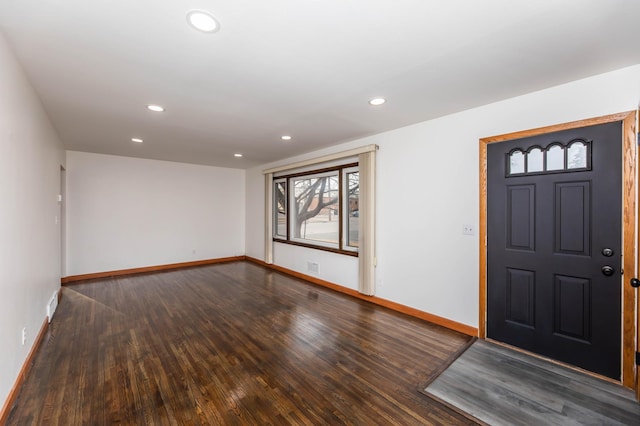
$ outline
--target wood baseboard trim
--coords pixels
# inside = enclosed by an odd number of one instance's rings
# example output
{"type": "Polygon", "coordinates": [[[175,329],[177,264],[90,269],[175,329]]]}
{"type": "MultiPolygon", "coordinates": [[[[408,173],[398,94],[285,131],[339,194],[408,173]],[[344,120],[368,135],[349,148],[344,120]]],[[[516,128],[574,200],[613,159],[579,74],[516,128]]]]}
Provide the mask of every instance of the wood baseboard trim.
{"type": "Polygon", "coordinates": [[[275,264],[269,264],[261,260],[246,255],[246,260],[285,274],[349,295],[404,314],[430,322],[473,337],[478,337],[478,329],[455,321],[432,314],[391,301],[374,296],[363,295],[355,290],[289,269],[275,264]]]}
{"type": "Polygon", "coordinates": [[[372,302],[396,311],[433,323],[473,337],[478,337],[478,329],[474,327],[451,320],[437,315],[426,312],[391,301],[384,299],[378,298],[374,296],[372,302]]]}
{"type": "Polygon", "coordinates": [[[245,260],[245,256],[235,256],[231,257],[219,258],[211,259],[185,262],[161,265],[110,271],[85,274],[69,276],[61,278],[61,283],[65,285],[87,280],[125,275],[148,273],[174,269],[179,269],[183,268],[207,265],[245,260]]]}
{"type": "Polygon", "coordinates": [[[28,355],[20,371],[12,388],[9,393],[0,413],[0,424],[4,425],[7,421],[12,408],[18,395],[20,389],[30,369],[33,364],[35,355],[39,348],[49,327],[49,323],[46,317],[44,322],[28,355]]]}

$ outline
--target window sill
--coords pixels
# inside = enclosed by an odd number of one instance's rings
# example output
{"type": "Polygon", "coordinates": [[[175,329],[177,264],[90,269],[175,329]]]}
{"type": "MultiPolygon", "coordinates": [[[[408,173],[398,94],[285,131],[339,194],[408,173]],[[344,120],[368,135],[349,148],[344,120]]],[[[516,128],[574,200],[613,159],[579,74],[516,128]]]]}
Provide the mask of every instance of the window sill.
{"type": "Polygon", "coordinates": [[[358,252],[342,250],[334,248],[302,243],[274,238],[273,237],[273,241],[279,243],[309,248],[324,251],[345,255],[353,257],[358,257],[358,252]]]}

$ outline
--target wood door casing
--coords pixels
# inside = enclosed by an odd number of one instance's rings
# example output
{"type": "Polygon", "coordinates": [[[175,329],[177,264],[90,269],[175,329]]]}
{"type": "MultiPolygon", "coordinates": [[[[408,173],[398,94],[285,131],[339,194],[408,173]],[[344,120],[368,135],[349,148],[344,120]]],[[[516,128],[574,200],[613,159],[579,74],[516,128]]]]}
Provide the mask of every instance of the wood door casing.
{"type": "MultiPolygon", "coordinates": [[[[622,282],[626,284],[630,278],[637,274],[636,269],[637,249],[635,244],[636,232],[635,220],[638,191],[636,184],[636,110],[621,113],[538,128],[484,138],[479,140],[479,167],[480,175],[479,184],[480,196],[479,229],[479,338],[486,338],[486,314],[487,254],[486,250],[487,176],[487,145],[493,143],[498,143],[514,139],[575,128],[623,120],[623,265],[624,273],[622,282]]],[[[622,384],[630,388],[637,387],[635,362],[636,338],[635,292],[627,285],[623,285],[622,376],[622,384]]],[[[638,335],[640,339],[640,329],[638,335]]]]}
{"type": "MultiPolygon", "coordinates": [[[[640,402],[640,368],[635,362],[637,353],[640,353],[640,290],[633,289],[629,284],[625,288],[623,296],[623,309],[631,312],[635,309],[636,317],[624,315],[624,328],[630,327],[635,325],[635,330],[636,344],[623,346],[623,359],[628,358],[632,360],[635,368],[634,372],[636,400],[640,402]]],[[[628,116],[625,120],[625,139],[628,139],[624,145],[630,149],[628,157],[625,161],[625,169],[629,168],[629,172],[636,178],[635,182],[640,182],[640,169],[639,164],[640,160],[638,157],[636,149],[640,140],[640,108],[634,116],[628,116]]],[[[636,197],[640,196],[640,185],[637,187],[630,187],[628,190],[632,196],[636,197]]],[[[640,228],[634,231],[635,241],[629,241],[630,245],[640,240],[640,228]]],[[[635,261],[636,265],[640,265],[640,249],[631,260],[635,261]]],[[[628,220],[635,219],[640,215],[637,205],[634,210],[635,216],[628,220]]],[[[633,276],[638,278],[638,274],[640,271],[636,270],[633,276]]],[[[627,219],[626,211],[623,220],[627,219]]]]}

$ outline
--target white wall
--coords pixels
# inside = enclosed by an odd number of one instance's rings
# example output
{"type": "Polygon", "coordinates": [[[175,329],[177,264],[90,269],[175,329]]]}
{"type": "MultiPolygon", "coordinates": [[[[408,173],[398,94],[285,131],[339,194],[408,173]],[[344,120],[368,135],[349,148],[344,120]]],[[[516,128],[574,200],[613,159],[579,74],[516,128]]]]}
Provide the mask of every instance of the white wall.
{"type": "Polygon", "coordinates": [[[57,195],[60,191],[60,168],[64,160],[64,152],[57,135],[43,109],[39,100],[0,32],[0,296],[0,403],[2,407],[46,317],[46,303],[60,287],[60,228],[56,221],[59,210],[57,195]],[[27,332],[27,343],[22,346],[21,333],[24,326],[27,332]]]}
{"type": "Polygon", "coordinates": [[[279,243],[274,243],[274,263],[291,270],[301,272],[307,275],[317,277],[330,282],[339,284],[350,289],[357,290],[358,286],[358,258],[352,256],[335,254],[331,252],[279,243]],[[318,265],[318,273],[308,266],[310,262],[318,265]]]}
{"type": "MultiPolygon", "coordinates": [[[[247,230],[246,255],[264,259],[262,206],[264,201],[262,170],[270,167],[368,144],[379,144],[377,171],[377,244],[376,296],[472,326],[478,327],[478,237],[462,236],[462,224],[472,224],[477,230],[479,213],[479,138],[637,109],[640,99],[640,65],[555,87],[351,142],[313,153],[258,167],[247,172],[247,230]]],[[[346,269],[343,260],[322,255],[320,278],[353,288],[353,277],[358,264],[346,269]]],[[[309,274],[301,260],[309,257],[309,250],[299,251],[294,248],[279,250],[276,243],[274,263],[309,274]]]]}
{"type": "Polygon", "coordinates": [[[245,253],[245,198],[245,172],[241,170],[69,151],[67,155],[67,275],[74,275],[241,255],[245,253]]]}

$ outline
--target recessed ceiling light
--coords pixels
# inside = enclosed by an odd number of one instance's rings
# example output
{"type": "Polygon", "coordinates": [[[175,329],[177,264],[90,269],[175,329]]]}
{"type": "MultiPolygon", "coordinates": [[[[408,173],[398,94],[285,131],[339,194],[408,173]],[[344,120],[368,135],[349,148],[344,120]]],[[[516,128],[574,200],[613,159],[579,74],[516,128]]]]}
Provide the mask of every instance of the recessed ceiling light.
{"type": "Polygon", "coordinates": [[[233,155],[235,156],[234,157],[240,158],[243,157],[243,154],[237,153],[233,155]]]}
{"type": "Polygon", "coordinates": [[[386,101],[386,99],[382,98],[378,97],[380,98],[374,98],[369,101],[369,104],[373,106],[378,106],[384,104],[386,101]]]}
{"type": "Polygon", "coordinates": [[[165,108],[161,106],[157,105],[149,104],[151,105],[147,105],[147,109],[148,109],[155,112],[161,112],[165,111],[165,108]]]}
{"type": "Polygon", "coordinates": [[[197,10],[192,10],[187,13],[187,20],[190,25],[194,28],[202,32],[209,33],[213,33],[219,30],[220,26],[217,20],[209,13],[205,11],[197,10]]]}
{"type": "Polygon", "coordinates": [[[288,141],[292,139],[292,137],[288,135],[285,135],[281,136],[281,139],[285,141],[288,141]]]}
{"type": "Polygon", "coordinates": [[[137,143],[143,143],[143,139],[139,138],[131,138],[131,141],[137,143]]]}

